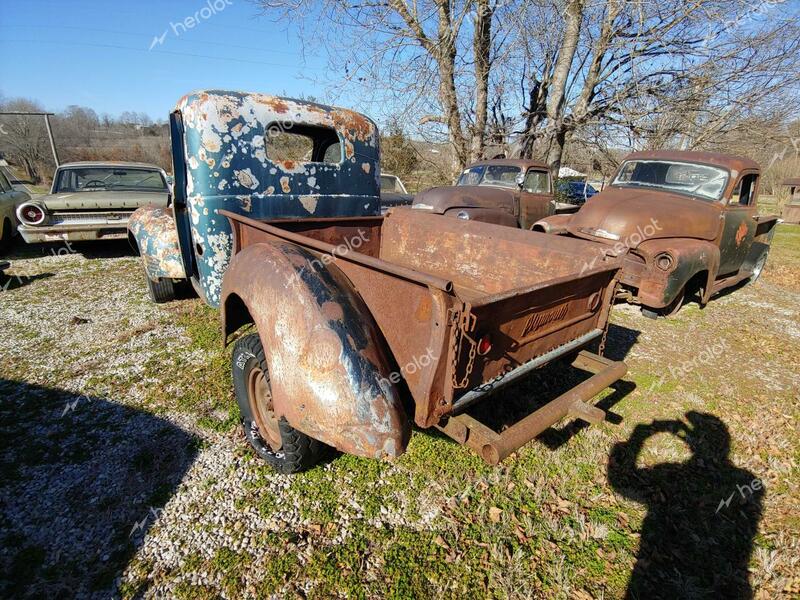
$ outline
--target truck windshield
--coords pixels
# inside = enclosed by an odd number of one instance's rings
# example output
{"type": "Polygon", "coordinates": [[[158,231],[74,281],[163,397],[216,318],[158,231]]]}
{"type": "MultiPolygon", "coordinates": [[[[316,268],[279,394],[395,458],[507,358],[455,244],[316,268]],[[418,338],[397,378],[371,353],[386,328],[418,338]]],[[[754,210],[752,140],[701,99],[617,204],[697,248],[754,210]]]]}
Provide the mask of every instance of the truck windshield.
{"type": "Polygon", "coordinates": [[[725,169],[699,164],[657,160],[634,160],[624,162],[612,185],[619,186],[634,186],[663,189],[680,193],[689,194],[705,200],[720,200],[728,180],[728,173],[725,169]]]}
{"type": "Polygon", "coordinates": [[[516,179],[521,171],[519,167],[506,165],[491,165],[487,166],[478,166],[470,168],[464,171],[456,184],[460,186],[471,185],[488,185],[515,188],[517,187],[516,179]]]}
{"type": "Polygon", "coordinates": [[[60,171],[55,189],[55,193],[68,192],[99,191],[131,191],[154,192],[167,192],[167,185],[160,171],[149,169],[108,167],[66,168],[60,171]]]}

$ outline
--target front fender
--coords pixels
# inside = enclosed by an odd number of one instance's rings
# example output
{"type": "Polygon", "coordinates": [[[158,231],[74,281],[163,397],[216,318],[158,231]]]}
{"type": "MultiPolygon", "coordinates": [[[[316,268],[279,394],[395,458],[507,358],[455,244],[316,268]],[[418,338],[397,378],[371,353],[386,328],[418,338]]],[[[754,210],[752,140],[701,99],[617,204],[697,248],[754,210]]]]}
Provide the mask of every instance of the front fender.
{"type": "Polygon", "coordinates": [[[178,236],[172,207],[158,207],[154,205],[149,205],[137,209],[130,217],[128,223],[129,234],[135,241],[143,260],[148,277],[153,281],[157,281],[162,278],[181,279],[187,279],[178,240],[178,236]]]}
{"type": "Polygon", "coordinates": [[[446,216],[456,218],[458,214],[465,213],[469,216],[469,220],[511,227],[518,227],[517,218],[512,214],[500,209],[496,209],[477,207],[453,207],[446,210],[443,214],[446,216]]]}
{"type": "Polygon", "coordinates": [[[567,233],[567,228],[568,224],[572,218],[572,214],[556,214],[537,221],[531,226],[531,230],[558,235],[567,233]]]}
{"type": "Polygon", "coordinates": [[[391,374],[383,340],[370,312],[342,272],[333,264],[325,264],[322,257],[288,242],[276,241],[252,245],[235,255],[223,278],[221,312],[225,337],[250,320],[256,324],[268,362],[275,411],[297,429],[344,452],[367,457],[396,457],[404,452],[410,435],[410,426],[396,388],[389,378],[391,374]]]}
{"type": "Polygon", "coordinates": [[[699,273],[704,272],[706,276],[704,281],[702,302],[707,303],[710,298],[714,281],[719,270],[720,258],[719,248],[708,241],[684,238],[649,239],[641,243],[635,251],[645,259],[648,269],[643,273],[638,295],[643,305],[655,308],[662,308],[670,304],[689,281],[699,273]],[[666,251],[674,257],[674,267],[667,272],[661,271],[655,264],[655,257],[666,251]]]}

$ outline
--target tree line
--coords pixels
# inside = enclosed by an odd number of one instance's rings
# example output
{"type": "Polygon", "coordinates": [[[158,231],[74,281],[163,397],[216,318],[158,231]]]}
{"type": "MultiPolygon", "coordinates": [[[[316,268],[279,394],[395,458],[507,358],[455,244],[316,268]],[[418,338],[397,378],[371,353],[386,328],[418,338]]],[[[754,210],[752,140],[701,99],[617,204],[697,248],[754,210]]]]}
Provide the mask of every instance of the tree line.
{"type": "Polygon", "coordinates": [[[617,149],[720,149],[747,137],[755,151],[787,142],[800,95],[797,74],[800,69],[800,12],[796,3],[779,0],[658,0],[387,0],[379,2],[351,0],[258,0],[265,17],[300,28],[309,53],[324,48],[331,68],[325,82],[334,93],[358,91],[358,97],[389,110],[404,123],[414,123],[413,136],[450,144],[455,171],[475,160],[500,154],[543,159],[556,172],[571,147],[587,149],[595,161],[607,159],[617,149]]]}
{"type": "MultiPolygon", "coordinates": [[[[114,160],[151,162],[170,169],[168,128],[166,123],[153,121],[146,113],[127,111],[116,117],[107,114],[99,115],[91,108],[76,105],[72,105],[51,117],[52,130],[61,162],[80,160],[114,160]]],[[[43,118],[39,116],[0,115],[0,153],[9,160],[23,169],[28,180],[36,184],[50,178],[54,167],[54,163],[43,118]]],[[[37,101],[25,98],[0,99],[0,112],[45,113],[45,108],[37,101]]]]}

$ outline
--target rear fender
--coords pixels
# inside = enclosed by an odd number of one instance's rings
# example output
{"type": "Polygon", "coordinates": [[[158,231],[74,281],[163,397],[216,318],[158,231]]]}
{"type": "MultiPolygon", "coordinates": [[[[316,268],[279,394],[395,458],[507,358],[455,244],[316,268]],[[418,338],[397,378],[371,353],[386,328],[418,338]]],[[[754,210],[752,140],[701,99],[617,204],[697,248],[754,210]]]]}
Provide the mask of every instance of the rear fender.
{"type": "Polygon", "coordinates": [[[149,205],[138,209],[129,217],[128,227],[129,237],[133,238],[143,260],[148,277],[155,282],[163,278],[180,279],[186,279],[186,274],[178,240],[178,236],[172,207],[160,207],[149,205]]]}
{"type": "Polygon", "coordinates": [[[684,238],[646,240],[637,247],[637,253],[644,257],[648,267],[643,275],[638,294],[643,305],[656,308],[662,308],[670,304],[691,279],[701,272],[707,273],[703,285],[702,303],[707,303],[710,298],[714,282],[719,269],[720,259],[720,252],[718,247],[708,241],[684,238]],[[655,266],[655,257],[667,251],[674,259],[674,266],[667,273],[655,266]]]}
{"type": "Polygon", "coordinates": [[[255,323],[263,345],[269,368],[275,412],[297,429],[344,452],[367,457],[396,457],[404,452],[410,435],[410,426],[401,404],[400,394],[389,378],[391,373],[383,339],[367,307],[335,264],[325,264],[317,254],[287,242],[275,241],[252,245],[235,255],[223,278],[221,311],[225,338],[249,321],[255,323]]]}

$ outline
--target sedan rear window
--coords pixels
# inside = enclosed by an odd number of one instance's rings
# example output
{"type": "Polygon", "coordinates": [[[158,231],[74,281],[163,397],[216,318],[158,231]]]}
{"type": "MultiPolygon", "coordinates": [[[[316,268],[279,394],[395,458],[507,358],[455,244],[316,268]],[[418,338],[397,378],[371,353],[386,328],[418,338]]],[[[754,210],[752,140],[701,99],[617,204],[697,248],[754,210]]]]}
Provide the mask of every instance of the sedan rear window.
{"type": "Polygon", "coordinates": [[[60,170],[54,192],[124,191],[167,192],[167,184],[160,171],[150,169],[109,167],[88,167],[84,168],[71,168],[60,170]]]}

